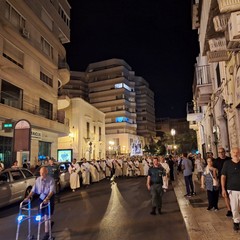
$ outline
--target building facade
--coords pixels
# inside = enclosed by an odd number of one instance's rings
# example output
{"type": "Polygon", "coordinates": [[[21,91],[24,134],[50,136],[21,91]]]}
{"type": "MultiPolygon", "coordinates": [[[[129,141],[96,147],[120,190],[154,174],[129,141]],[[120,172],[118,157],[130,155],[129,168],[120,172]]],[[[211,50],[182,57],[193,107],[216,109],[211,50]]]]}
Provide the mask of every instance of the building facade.
{"type": "Polygon", "coordinates": [[[198,29],[199,35],[199,39],[200,51],[195,68],[195,76],[193,86],[193,102],[189,104],[187,118],[190,123],[190,127],[196,131],[198,140],[198,145],[200,152],[204,153],[208,151],[212,151],[216,157],[218,147],[223,147],[229,152],[231,148],[240,145],[240,79],[239,61],[240,51],[240,34],[239,30],[240,14],[240,1],[216,0],[195,1],[193,7],[194,11],[193,18],[193,24],[194,28],[198,29]]]}
{"type": "MultiPolygon", "coordinates": [[[[13,149],[14,134],[13,130],[2,129],[0,132],[0,157],[8,167],[17,158],[21,166],[23,159],[27,159],[33,166],[40,156],[51,156],[56,158],[58,141],[58,137],[69,133],[68,123],[64,115],[58,116],[58,88],[69,81],[70,74],[66,60],[66,54],[63,44],[70,41],[70,6],[66,0],[54,0],[50,1],[46,0],[39,1],[35,0],[0,0],[0,8],[2,13],[0,17],[0,94],[1,98],[0,109],[0,119],[1,123],[9,122],[13,123],[13,128],[16,122],[23,119],[30,123],[31,127],[30,147],[26,151],[23,149],[13,149]]],[[[19,138],[14,141],[20,141],[19,138]]]]}
{"type": "Polygon", "coordinates": [[[69,121],[70,132],[68,136],[63,137],[59,138],[58,143],[58,149],[73,149],[73,157],[79,160],[82,158],[86,158],[87,160],[96,159],[100,159],[105,158],[105,114],[84,100],[80,98],[72,98],[71,103],[69,107],[65,109],[65,113],[69,121]]]}

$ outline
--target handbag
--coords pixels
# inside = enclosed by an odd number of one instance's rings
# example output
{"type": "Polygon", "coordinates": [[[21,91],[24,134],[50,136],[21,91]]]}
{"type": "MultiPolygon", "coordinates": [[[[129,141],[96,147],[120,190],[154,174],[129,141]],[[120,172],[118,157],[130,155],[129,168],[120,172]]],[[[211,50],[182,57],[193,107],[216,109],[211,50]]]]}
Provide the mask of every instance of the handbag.
{"type": "Polygon", "coordinates": [[[219,184],[218,180],[215,179],[212,174],[210,170],[209,171],[209,172],[213,180],[213,185],[214,189],[218,189],[219,185],[219,184]]]}

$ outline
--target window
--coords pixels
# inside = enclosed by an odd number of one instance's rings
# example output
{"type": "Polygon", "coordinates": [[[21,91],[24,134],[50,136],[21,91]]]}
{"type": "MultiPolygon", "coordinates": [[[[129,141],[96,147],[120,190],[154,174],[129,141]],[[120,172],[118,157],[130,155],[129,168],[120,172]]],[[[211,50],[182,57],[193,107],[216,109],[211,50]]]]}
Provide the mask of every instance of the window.
{"type": "Polygon", "coordinates": [[[52,119],[52,108],[53,110],[52,104],[42,99],[40,99],[40,109],[39,111],[40,115],[48,119],[52,119]]]}
{"type": "Polygon", "coordinates": [[[14,181],[18,181],[19,180],[24,179],[24,177],[21,171],[19,170],[14,170],[16,171],[11,171],[11,174],[14,181]]]}
{"type": "Polygon", "coordinates": [[[9,182],[10,181],[9,174],[8,172],[4,172],[6,173],[2,173],[0,176],[0,182],[9,182]]]}
{"type": "Polygon", "coordinates": [[[53,30],[53,21],[52,19],[45,10],[46,9],[42,9],[41,14],[41,18],[43,21],[47,26],[50,30],[53,30]]]}
{"type": "Polygon", "coordinates": [[[101,127],[99,127],[99,140],[100,142],[102,137],[101,132],[101,127]]]}
{"type": "Polygon", "coordinates": [[[33,174],[27,170],[23,169],[22,170],[22,171],[24,174],[26,178],[30,178],[33,177],[33,174]]]}
{"type": "Polygon", "coordinates": [[[61,17],[67,25],[69,28],[70,26],[70,18],[69,17],[64,10],[61,5],[59,5],[58,12],[61,17]]]}
{"type": "Polygon", "coordinates": [[[16,46],[9,42],[10,41],[5,40],[4,42],[3,49],[3,56],[18,66],[22,68],[23,68],[24,57],[24,53],[17,48],[16,46]]]}
{"type": "Polygon", "coordinates": [[[25,22],[26,22],[22,15],[8,2],[6,2],[6,5],[5,18],[7,18],[15,27],[20,28],[25,28],[25,22]]]}
{"type": "Polygon", "coordinates": [[[87,131],[87,138],[90,139],[90,123],[88,122],[86,123],[87,131]]]}
{"type": "Polygon", "coordinates": [[[2,80],[1,89],[1,95],[0,93],[1,99],[1,103],[13,107],[20,109],[22,109],[22,102],[23,90],[11,84],[6,81],[2,80]]]}
{"type": "Polygon", "coordinates": [[[47,41],[47,40],[42,37],[41,38],[41,50],[52,59],[53,59],[53,48],[47,41]]]}
{"type": "Polygon", "coordinates": [[[51,156],[51,143],[47,142],[39,141],[39,156],[51,156]]]}
{"type": "Polygon", "coordinates": [[[53,76],[48,72],[46,70],[41,68],[40,73],[40,80],[52,87],[53,85],[53,76]]]}
{"type": "Polygon", "coordinates": [[[94,126],[94,134],[96,134],[96,126],[94,126]]]}

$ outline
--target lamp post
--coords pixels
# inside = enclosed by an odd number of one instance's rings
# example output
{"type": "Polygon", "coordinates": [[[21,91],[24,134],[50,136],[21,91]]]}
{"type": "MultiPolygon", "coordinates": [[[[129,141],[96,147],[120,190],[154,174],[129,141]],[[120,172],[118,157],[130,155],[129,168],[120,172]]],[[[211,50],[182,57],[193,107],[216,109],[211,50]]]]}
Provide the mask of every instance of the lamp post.
{"type": "Polygon", "coordinates": [[[92,149],[92,142],[89,142],[89,161],[91,161],[91,157],[92,149]]]}
{"type": "Polygon", "coordinates": [[[171,133],[173,140],[172,150],[173,149],[174,149],[174,153],[175,153],[175,149],[174,148],[175,144],[175,140],[176,130],[175,129],[171,129],[171,133]]]}

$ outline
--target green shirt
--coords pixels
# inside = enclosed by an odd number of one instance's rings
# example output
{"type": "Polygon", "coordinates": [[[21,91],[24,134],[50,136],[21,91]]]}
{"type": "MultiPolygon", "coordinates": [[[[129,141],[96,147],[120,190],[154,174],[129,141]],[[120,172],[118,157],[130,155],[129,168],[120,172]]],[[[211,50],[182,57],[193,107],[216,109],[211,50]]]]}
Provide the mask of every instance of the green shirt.
{"type": "Polygon", "coordinates": [[[150,185],[155,184],[161,184],[162,186],[163,182],[162,177],[165,176],[166,176],[166,172],[165,169],[160,166],[161,167],[151,167],[148,172],[148,176],[150,176],[150,185]]]}

